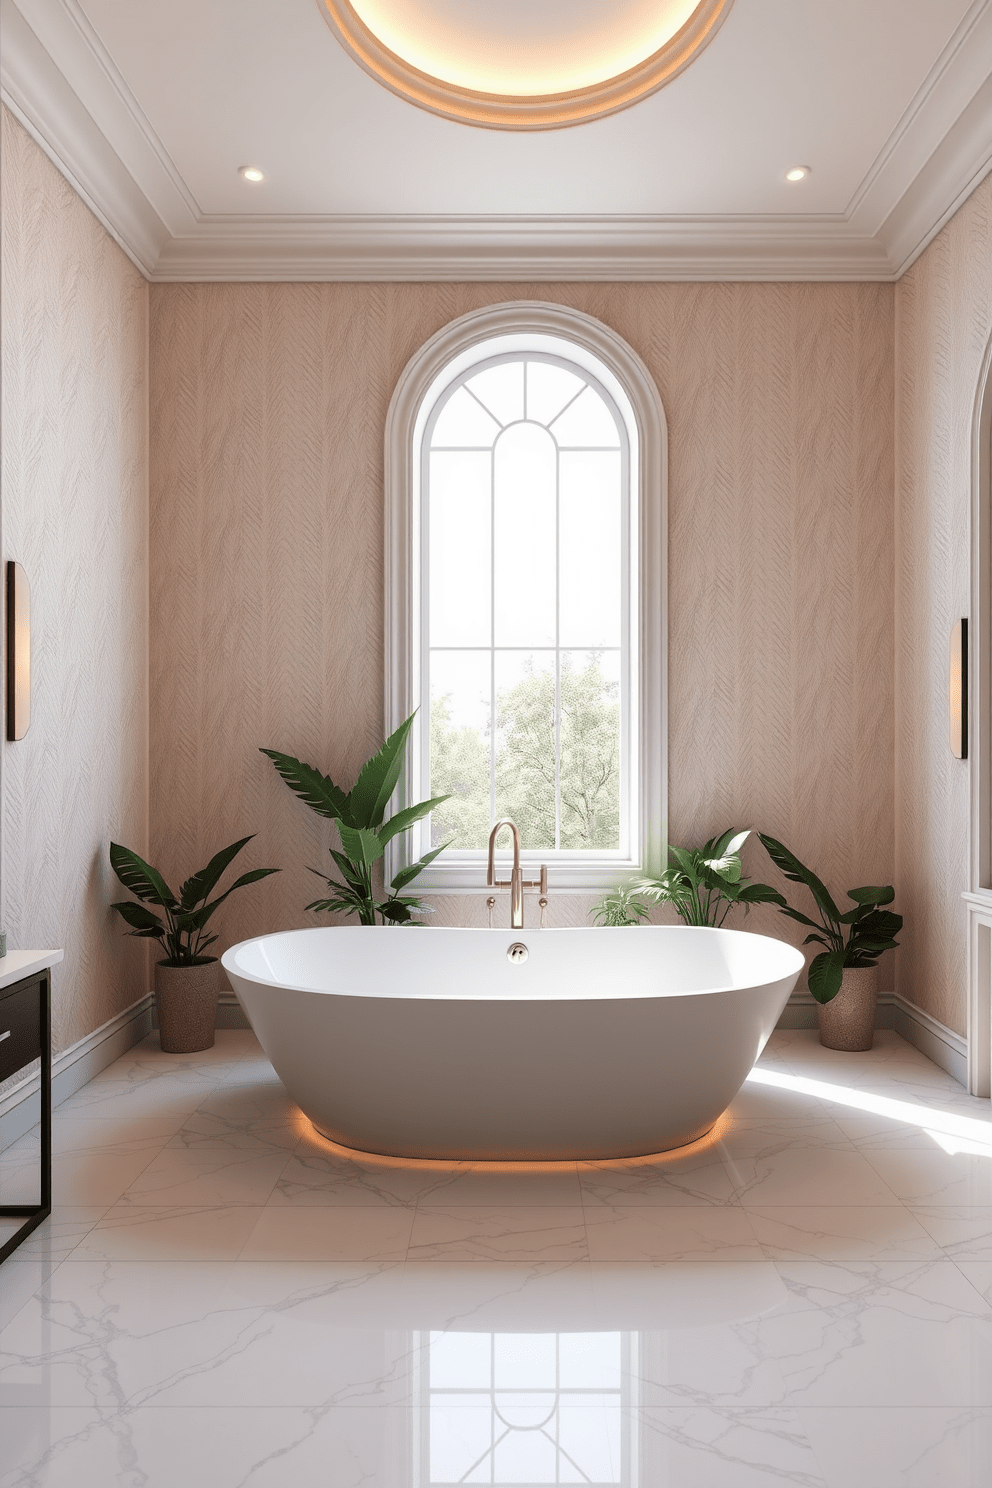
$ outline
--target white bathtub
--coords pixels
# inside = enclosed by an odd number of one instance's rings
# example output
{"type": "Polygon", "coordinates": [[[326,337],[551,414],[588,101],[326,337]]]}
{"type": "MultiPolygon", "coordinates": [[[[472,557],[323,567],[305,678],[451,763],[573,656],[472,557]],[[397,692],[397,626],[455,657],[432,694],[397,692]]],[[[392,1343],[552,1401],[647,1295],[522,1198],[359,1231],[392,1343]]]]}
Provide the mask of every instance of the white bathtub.
{"type": "Polygon", "coordinates": [[[402,1157],[489,1160],[556,1160],[640,1155],[679,1147],[704,1136],[734,1097],[769,1037],[804,964],[801,952],[778,940],[737,931],[681,927],[587,928],[525,931],[347,926],[293,931],[243,942],[227,951],[221,960],[266,1055],[296,1103],[321,1133],[350,1148],[402,1157]],[[526,945],[527,959],[507,959],[513,944],[526,945]]]}

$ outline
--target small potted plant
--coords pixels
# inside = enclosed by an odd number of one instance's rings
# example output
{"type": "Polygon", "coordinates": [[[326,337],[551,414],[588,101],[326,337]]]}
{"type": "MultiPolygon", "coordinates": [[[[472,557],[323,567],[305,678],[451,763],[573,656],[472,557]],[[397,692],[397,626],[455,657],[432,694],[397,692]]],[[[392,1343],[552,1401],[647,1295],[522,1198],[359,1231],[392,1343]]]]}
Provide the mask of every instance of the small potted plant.
{"type": "Polygon", "coordinates": [[[811,962],[808,972],[808,988],[818,1004],[819,1041],[828,1048],[860,1052],[872,1048],[877,998],[877,961],[882,952],[897,947],[896,936],[903,927],[903,917],[885,908],[895,899],[893,886],[864,886],[846,891],[854,907],[842,913],[820,879],[777,839],[758,833],[759,838],[774,863],[790,881],[803,884],[809,890],[820,918],[815,920],[781,900],[780,911],[811,930],[803,945],[814,943],[825,947],[811,962]]]}
{"type": "Polygon", "coordinates": [[[130,927],[129,935],[157,940],[166,954],[155,967],[155,992],[161,1047],[168,1053],[193,1053],[213,1046],[218,998],[218,959],[204,954],[218,936],[206,933],[206,926],[217,908],[236,890],[280,870],[271,868],[254,869],[242,875],[223,893],[210,902],[209,897],[228,866],[251,839],[249,835],[214,855],[206,867],[187,879],[176,896],[159,872],[133,851],[113,842],[110,848],[110,865],[123,886],[143,902],[121,901],[112,905],[130,927]],[[162,918],[146,905],[153,905],[163,911],[162,918]]]}
{"type": "Polygon", "coordinates": [[[362,926],[420,924],[415,917],[432,911],[418,896],[402,893],[449,844],[433,849],[398,871],[381,899],[377,897],[377,869],[383,860],[388,842],[414,825],[449,796],[439,796],[408,806],[385,820],[387,807],[401,777],[405,746],[416,714],[411,714],[362,767],[353,788],[347,792],[313,766],[276,750],[262,748],[290,789],[316,813],[337,825],[341,849],[328,849],[341,878],[331,878],[312,867],[310,871],[328,885],[330,895],[309,903],[306,910],[356,915],[362,926]]]}
{"type": "Polygon", "coordinates": [[[740,851],[750,832],[730,829],[704,843],[700,849],[669,847],[670,866],[657,878],[645,878],[634,883],[634,890],[656,903],[670,903],[684,923],[689,925],[721,927],[735,904],[743,904],[746,913],[751,904],[767,902],[785,904],[783,897],[769,886],[743,878],[740,851]]]}

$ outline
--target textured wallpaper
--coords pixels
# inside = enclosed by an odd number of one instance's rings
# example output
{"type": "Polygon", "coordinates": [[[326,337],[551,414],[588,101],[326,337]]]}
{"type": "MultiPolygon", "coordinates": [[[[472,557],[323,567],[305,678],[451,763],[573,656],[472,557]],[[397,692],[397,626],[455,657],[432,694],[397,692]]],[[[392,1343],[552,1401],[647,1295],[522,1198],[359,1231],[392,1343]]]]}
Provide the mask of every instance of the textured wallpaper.
{"type": "Polygon", "coordinates": [[[65,962],[54,973],[54,1043],[62,1050],[147,992],[146,952],[140,943],[123,939],[106,906],[111,896],[106,847],[115,835],[140,849],[147,839],[147,284],[18,123],[3,110],[3,191],[2,504],[4,557],[22,562],[32,587],[32,723],[25,740],[3,745],[3,913],[11,947],[65,947],[65,962]]]}
{"type": "MultiPolygon", "coordinates": [[[[837,891],[893,874],[893,288],[845,284],[416,285],[190,284],[151,287],[151,827],[154,849],[173,873],[186,873],[235,836],[257,831],[245,860],[286,870],[230,901],[221,924],[224,941],[314,921],[301,911],[318,887],[305,866],[325,861],[329,829],[294,800],[257,749],[264,744],[303,756],[348,784],[382,730],[383,429],[388,400],[407,359],[436,329],[471,308],[510,299],[552,300],[576,306],[608,323],[637,349],[658,382],[670,430],[670,816],[673,841],[697,841],[729,825],[758,826],[786,839],[837,891]]],[[[481,899],[438,899],[438,922],[481,920],[481,899]]],[[[552,902],[552,924],[583,916],[588,900],[552,902]]],[[[750,927],[789,931],[781,916],[754,913],[750,927]]],[[[755,872],[769,871],[758,848],[748,858],[755,872]]]]}
{"type": "Polygon", "coordinates": [[[896,287],[897,343],[897,691],[896,695],[897,867],[899,894],[907,916],[905,947],[899,958],[899,992],[963,1035],[966,1031],[966,912],[960,895],[968,888],[969,765],[951,757],[947,737],[947,670],[950,627],[970,609],[970,524],[972,422],[982,360],[992,331],[992,180],[985,180],[896,287]]]}

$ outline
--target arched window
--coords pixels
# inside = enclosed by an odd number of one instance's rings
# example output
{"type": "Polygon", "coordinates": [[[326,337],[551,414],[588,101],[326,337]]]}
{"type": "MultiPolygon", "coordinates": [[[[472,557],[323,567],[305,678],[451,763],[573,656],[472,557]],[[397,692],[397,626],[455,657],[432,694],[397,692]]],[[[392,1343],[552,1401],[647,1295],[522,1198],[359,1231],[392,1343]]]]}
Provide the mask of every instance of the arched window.
{"type": "Polygon", "coordinates": [[[451,798],[422,825],[414,853],[451,842],[419,882],[427,891],[479,890],[484,884],[486,846],[492,822],[508,815],[519,825],[525,860],[548,863],[553,887],[599,889],[660,861],[665,838],[664,579],[665,429],[658,393],[635,353],[601,323],[561,307],[520,304],[479,311],[445,328],[410,362],[394,394],[387,425],[386,569],[387,726],[419,709],[407,775],[410,799],[447,794],[451,798]]]}

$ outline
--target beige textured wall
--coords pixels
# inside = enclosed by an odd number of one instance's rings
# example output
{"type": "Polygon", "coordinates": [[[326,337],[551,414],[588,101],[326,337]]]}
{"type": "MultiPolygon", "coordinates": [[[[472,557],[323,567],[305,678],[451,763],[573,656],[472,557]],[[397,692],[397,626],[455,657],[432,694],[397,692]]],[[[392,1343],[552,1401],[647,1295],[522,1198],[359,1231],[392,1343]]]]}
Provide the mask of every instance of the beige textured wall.
{"type": "Polygon", "coordinates": [[[147,285],[45,156],[4,109],[2,122],[3,180],[2,516],[4,556],[23,563],[32,586],[33,702],[31,729],[23,741],[3,745],[3,911],[12,947],[65,947],[65,963],[54,976],[54,1037],[57,1050],[84,1036],[147,991],[146,952],[141,943],[124,939],[109,913],[108,842],[116,835],[140,850],[147,837],[147,285]]]}
{"type": "MultiPolygon", "coordinates": [[[[893,289],[875,285],[413,285],[191,284],[151,288],[151,818],[154,849],[172,873],[187,872],[236,835],[256,830],[250,861],[287,870],[229,902],[223,940],[308,922],[300,908],[316,891],[305,865],[326,860],[326,828],[293,800],[257,747],[270,744],[315,762],[346,783],[382,735],[382,441],[387,402],[406,360],[437,328],[475,306],[526,297],[568,303],[604,320],[632,344],[657,378],[670,427],[671,829],[673,841],[694,841],[733,823],[761,827],[784,838],[840,892],[854,883],[890,880],[893,869],[893,289]]],[[[441,902],[439,919],[476,918],[482,900],[441,902]]],[[[787,929],[781,917],[752,915],[750,925],[787,929]]],[[[583,907],[558,901],[552,908],[558,923],[583,907]]],[[[759,848],[751,866],[766,871],[759,848]]]]}
{"type": "Polygon", "coordinates": [[[972,422],[982,360],[992,331],[992,180],[985,180],[896,287],[897,521],[897,871],[900,902],[907,915],[905,947],[899,958],[899,992],[963,1035],[966,1031],[966,917],[961,895],[968,886],[969,765],[952,758],[947,743],[947,668],[949,631],[956,620],[969,613],[971,452],[972,422]]]}

